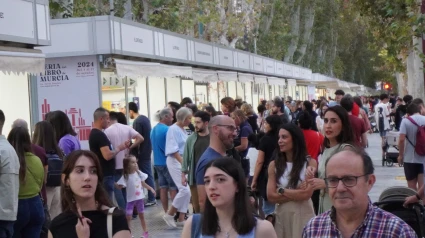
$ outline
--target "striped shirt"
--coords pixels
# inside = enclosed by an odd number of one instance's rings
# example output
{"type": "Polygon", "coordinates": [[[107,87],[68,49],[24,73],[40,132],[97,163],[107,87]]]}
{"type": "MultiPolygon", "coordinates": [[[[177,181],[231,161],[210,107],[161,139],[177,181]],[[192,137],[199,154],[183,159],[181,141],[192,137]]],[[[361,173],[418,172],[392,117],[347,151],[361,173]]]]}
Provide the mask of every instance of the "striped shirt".
{"type": "MultiPolygon", "coordinates": [[[[398,217],[379,208],[373,205],[369,201],[368,209],[364,220],[351,236],[352,238],[369,237],[391,238],[395,237],[400,238],[413,238],[417,236],[413,229],[406,223],[398,217]]],[[[336,211],[333,206],[330,210],[311,219],[304,228],[303,233],[303,238],[314,237],[343,237],[336,224],[336,211]]]]}

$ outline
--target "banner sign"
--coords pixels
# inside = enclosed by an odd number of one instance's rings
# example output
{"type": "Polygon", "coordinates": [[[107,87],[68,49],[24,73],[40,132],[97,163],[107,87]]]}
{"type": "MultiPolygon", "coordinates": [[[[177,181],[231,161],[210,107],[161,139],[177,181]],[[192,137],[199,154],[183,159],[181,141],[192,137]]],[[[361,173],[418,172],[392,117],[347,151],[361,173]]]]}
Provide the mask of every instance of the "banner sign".
{"type": "Polygon", "coordinates": [[[51,58],[46,59],[45,70],[44,74],[39,74],[37,83],[38,93],[39,115],[39,120],[44,120],[47,113],[52,111],[59,110],[65,112],[68,116],[72,126],[76,132],[83,148],[88,150],[88,138],[93,125],[93,113],[99,106],[99,89],[98,64],[96,56],[79,56],[77,57],[51,58]]]}

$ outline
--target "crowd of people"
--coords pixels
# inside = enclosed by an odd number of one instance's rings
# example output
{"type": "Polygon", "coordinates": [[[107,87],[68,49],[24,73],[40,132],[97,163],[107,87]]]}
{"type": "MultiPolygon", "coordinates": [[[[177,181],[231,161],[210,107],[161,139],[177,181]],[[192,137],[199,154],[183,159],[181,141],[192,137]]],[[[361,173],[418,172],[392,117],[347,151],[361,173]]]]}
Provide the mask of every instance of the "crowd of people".
{"type": "Polygon", "coordinates": [[[384,144],[388,130],[400,130],[400,149],[399,164],[403,163],[409,187],[416,190],[417,194],[406,199],[406,204],[416,202],[424,197],[423,166],[424,157],[415,153],[416,135],[419,127],[425,124],[425,109],[423,101],[407,95],[401,99],[384,93],[378,97],[354,97],[337,89],[334,98],[306,101],[278,97],[268,101],[261,101],[256,111],[251,105],[241,100],[228,97],[222,98],[220,111],[209,105],[195,105],[190,98],[183,98],[181,103],[171,102],[156,113],[157,124],[152,128],[150,120],[139,112],[137,104],[130,102],[127,110],[133,126],[128,125],[125,108],[122,112],[109,111],[100,107],[93,112],[94,124],[89,136],[89,150],[84,150],[66,114],[61,111],[48,112],[44,121],[37,122],[31,134],[27,122],[21,119],[15,120],[7,137],[1,133],[6,117],[0,109],[0,237],[107,237],[124,238],[132,236],[130,220],[139,216],[144,238],[150,237],[144,214],[145,207],[156,205],[157,195],[164,209],[163,220],[171,228],[183,228],[182,237],[360,237],[417,237],[412,228],[400,219],[372,205],[368,195],[376,180],[372,160],[364,150],[368,145],[367,134],[378,130],[384,144]],[[255,167],[250,169],[250,160],[255,160],[255,167]]]}

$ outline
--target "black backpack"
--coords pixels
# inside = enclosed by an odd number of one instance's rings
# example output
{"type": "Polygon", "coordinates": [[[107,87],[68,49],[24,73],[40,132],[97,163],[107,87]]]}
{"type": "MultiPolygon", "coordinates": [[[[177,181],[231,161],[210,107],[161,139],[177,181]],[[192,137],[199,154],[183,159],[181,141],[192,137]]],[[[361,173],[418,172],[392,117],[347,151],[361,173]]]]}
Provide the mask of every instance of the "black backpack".
{"type": "Polygon", "coordinates": [[[57,153],[46,153],[47,157],[48,168],[47,177],[47,181],[46,186],[51,187],[56,187],[61,185],[61,175],[64,161],[61,159],[57,153]]]}

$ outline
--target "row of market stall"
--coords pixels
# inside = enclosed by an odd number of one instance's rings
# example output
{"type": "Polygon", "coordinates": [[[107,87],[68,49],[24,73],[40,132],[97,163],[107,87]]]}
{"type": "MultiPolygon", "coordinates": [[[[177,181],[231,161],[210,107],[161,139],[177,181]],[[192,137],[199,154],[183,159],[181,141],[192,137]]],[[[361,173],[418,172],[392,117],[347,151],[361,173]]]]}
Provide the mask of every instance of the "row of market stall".
{"type": "MultiPolygon", "coordinates": [[[[276,96],[290,96],[296,100],[310,100],[315,98],[333,96],[334,90],[339,89],[358,95],[374,93],[372,89],[315,73],[309,69],[238,50],[228,48],[111,16],[49,20],[48,13],[48,1],[36,0],[2,0],[11,3],[11,7],[6,9],[9,14],[24,8],[29,15],[23,27],[20,22],[6,14],[6,18],[0,18],[0,29],[7,25],[7,30],[0,32],[0,107],[10,120],[5,129],[6,134],[12,119],[21,118],[31,121],[32,125],[43,118],[46,113],[53,110],[63,110],[68,114],[76,131],[90,130],[93,121],[92,112],[101,105],[111,110],[121,110],[131,101],[138,103],[141,112],[152,119],[155,112],[166,105],[168,101],[179,101],[184,97],[190,97],[198,105],[209,103],[220,109],[220,99],[227,96],[244,100],[256,107],[262,99],[271,99],[276,96]],[[30,28],[35,34],[19,33],[30,28]]],[[[84,133],[80,133],[80,138],[83,142],[88,139],[83,137],[84,133]]]]}

